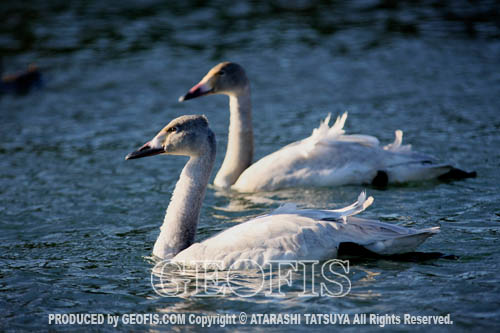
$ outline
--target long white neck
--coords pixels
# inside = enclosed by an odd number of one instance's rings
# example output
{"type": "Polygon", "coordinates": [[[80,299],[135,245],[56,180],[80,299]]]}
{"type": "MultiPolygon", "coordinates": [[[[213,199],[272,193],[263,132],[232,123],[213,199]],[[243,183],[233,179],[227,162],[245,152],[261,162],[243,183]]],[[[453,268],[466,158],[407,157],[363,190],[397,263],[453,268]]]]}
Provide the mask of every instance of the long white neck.
{"type": "Polygon", "coordinates": [[[226,154],[223,163],[214,180],[214,184],[219,187],[227,188],[234,184],[243,171],[251,165],[253,157],[253,134],[251,106],[250,88],[248,84],[238,95],[229,95],[230,111],[230,119],[228,139],[226,154]]]}
{"type": "Polygon", "coordinates": [[[202,203],[204,198],[206,189],[214,162],[215,156],[215,142],[207,154],[203,154],[199,156],[192,156],[183,169],[174,191],[164,219],[160,234],[154,246],[153,253],[154,255],[163,259],[171,258],[184,249],[190,246],[194,241],[202,203]]]}

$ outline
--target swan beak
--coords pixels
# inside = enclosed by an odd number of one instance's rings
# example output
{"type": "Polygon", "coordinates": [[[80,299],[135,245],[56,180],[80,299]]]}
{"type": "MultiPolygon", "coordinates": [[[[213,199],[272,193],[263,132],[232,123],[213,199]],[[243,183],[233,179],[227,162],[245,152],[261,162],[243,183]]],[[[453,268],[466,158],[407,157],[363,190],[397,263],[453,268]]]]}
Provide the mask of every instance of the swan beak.
{"type": "Polygon", "coordinates": [[[179,102],[183,102],[183,101],[206,95],[212,92],[212,88],[209,86],[208,82],[200,82],[194,86],[183,96],[179,97],[179,102]]]}
{"type": "Polygon", "coordinates": [[[128,154],[125,158],[125,160],[135,159],[144,157],[157,155],[165,152],[163,148],[163,147],[158,148],[153,146],[151,142],[151,141],[145,144],[140,148],[137,150],[133,152],[128,154]]]}

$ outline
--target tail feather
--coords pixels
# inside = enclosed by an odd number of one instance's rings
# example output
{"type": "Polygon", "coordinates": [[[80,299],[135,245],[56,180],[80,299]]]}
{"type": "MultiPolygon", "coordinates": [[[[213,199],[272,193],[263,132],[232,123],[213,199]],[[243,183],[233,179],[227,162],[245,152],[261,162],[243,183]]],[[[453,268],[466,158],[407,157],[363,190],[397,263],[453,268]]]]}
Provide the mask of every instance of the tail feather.
{"type": "Polygon", "coordinates": [[[381,255],[391,255],[405,253],[414,251],[416,248],[428,238],[439,232],[439,227],[433,227],[431,228],[423,229],[416,232],[412,234],[404,235],[398,237],[385,240],[378,241],[368,244],[363,245],[363,247],[371,251],[381,255]]]}
{"type": "Polygon", "coordinates": [[[437,179],[441,181],[446,181],[459,180],[469,178],[473,178],[477,176],[476,171],[469,172],[459,169],[447,164],[429,164],[415,163],[414,165],[410,164],[394,166],[387,170],[389,177],[391,183],[403,183],[407,182],[428,180],[437,179]]]}
{"type": "Polygon", "coordinates": [[[383,147],[384,150],[386,150],[394,152],[399,152],[401,153],[406,152],[410,152],[411,150],[411,145],[402,145],[403,137],[403,131],[402,131],[398,129],[398,130],[395,131],[395,138],[394,142],[383,147]]]}
{"type": "Polygon", "coordinates": [[[338,116],[334,124],[330,128],[329,124],[331,117],[331,113],[329,113],[325,119],[321,122],[319,127],[314,129],[311,136],[316,141],[326,138],[331,139],[338,137],[344,134],[345,132],[343,128],[348,115],[346,111],[342,116],[338,116]]]}
{"type": "Polygon", "coordinates": [[[348,216],[356,215],[357,214],[363,211],[370,206],[373,202],[373,197],[371,196],[367,198],[366,195],[366,191],[362,191],[358,197],[357,201],[350,205],[340,209],[335,210],[331,210],[331,212],[334,212],[340,214],[339,218],[341,217],[345,223],[348,216]]]}
{"type": "MultiPolygon", "coordinates": [[[[338,116],[334,124],[330,129],[330,131],[342,134],[346,133],[345,132],[343,129],[345,122],[349,113],[345,112],[341,115],[343,116],[338,116]]],[[[330,115],[330,113],[327,118],[329,122],[330,115]]],[[[325,123],[328,124],[327,120],[325,118],[325,123]]]]}
{"type": "Polygon", "coordinates": [[[350,242],[344,242],[339,245],[338,253],[338,257],[353,257],[351,256],[366,258],[373,258],[378,259],[383,258],[387,258],[394,261],[411,262],[422,262],[430,260],[442,259],[451,260],[456,260],[460,257],[452,254],[447,254],[439,252],[413,252],[399,253],[391,255],[380,255],[369,250],[358,244],[350,242]]]}
{"type": "Polygon", "coordinates": [[[474,171],[470,172],[465,171],[457,168],[451,167],[451,169],[447,172],[439,176],[438,179],[444,181],[453,180],[457,180],[469,178],[474,178],[477,176],[477,172],[474,171]]]}

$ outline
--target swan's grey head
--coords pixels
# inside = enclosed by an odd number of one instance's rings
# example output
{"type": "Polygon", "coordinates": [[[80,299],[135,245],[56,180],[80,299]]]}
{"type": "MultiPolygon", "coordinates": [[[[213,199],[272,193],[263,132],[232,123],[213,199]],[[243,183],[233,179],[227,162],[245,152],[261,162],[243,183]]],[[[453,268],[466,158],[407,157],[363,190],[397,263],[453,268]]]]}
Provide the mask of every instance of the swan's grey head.
{"type": "Polygon", "coordinates": [[[190,99],[202,96],[213,94],[238,95],[246,89],[248,88],[249,84],[245,71],[240,65],[230,62],[222,62],[211,69],[199,83],[194,86],[183,96],[179,97],[180,102],[190,99]]]}
{"type": "Polygon", "coordinates": [[[215,150],[215,137],[208,124],[207,117],[198,115],[188,115],[179,117],[173,120],[166,126],[150,141],[137,150],[127,155],[125,159],[133,159],[160,154],[180,155],[191,156],[197,156],[208,152],[207,150],[215,150]]]}

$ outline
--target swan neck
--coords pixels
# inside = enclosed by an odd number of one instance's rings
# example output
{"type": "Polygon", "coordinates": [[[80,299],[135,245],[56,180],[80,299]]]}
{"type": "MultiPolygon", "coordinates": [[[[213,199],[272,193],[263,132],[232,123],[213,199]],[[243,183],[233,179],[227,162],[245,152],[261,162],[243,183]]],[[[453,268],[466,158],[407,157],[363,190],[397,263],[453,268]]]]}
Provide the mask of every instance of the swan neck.
{"type": "Polygon", "coordinates": [[[251,107],[250,89],[248,85],[239,94],[229,95],[230,115],[230,119],[228,139],[226,154],[222,165],[215,178],[214,184],[219,187],[227,188],[234,184],[243,171],[251,165],[253,157],[253,132],[251,107]]]}
{"type": "Polygon", "coordinates": [[[163,224],[160,229],[160,234],[154,246],[153,253],[154,255],[163,259],[171,258],[184,249],[192,245],[194,241],[202,203],[204,198],[206,189],[215,158],[215,143],[211,153],[198,156],[192,156],[183,169],[176,185],[166,212],[163,224]]]}

